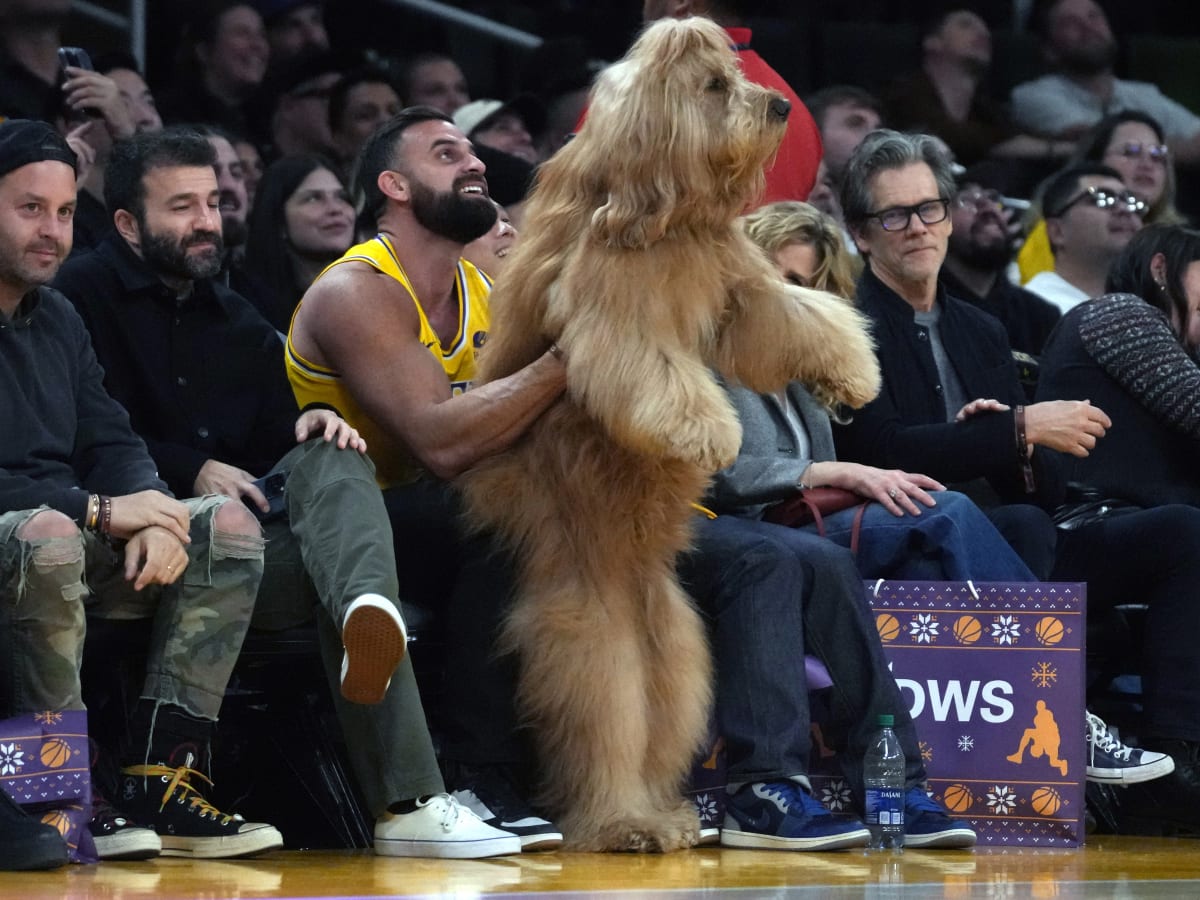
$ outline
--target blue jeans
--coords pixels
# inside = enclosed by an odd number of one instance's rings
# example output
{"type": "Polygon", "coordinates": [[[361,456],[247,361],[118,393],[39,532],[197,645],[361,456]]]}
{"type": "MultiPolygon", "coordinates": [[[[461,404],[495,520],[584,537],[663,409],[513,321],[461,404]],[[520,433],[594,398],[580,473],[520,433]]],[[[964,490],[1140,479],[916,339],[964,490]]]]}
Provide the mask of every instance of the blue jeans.
{"type": "MultiPolygon", "coordinates": [[[[896,517],[878,503],[868,505],[863,519],[856,562],[862,577],[873,579],[953,581],[1036,581],[1035,576],[994,526],[983,511],[964,495],[953,491],[933,493],[937,505],[931,508],[921,507],[921,515],[896,517]]],[[[857,510],[852,508],[825,517],[826,538],[844,547],[850,546],[852,524],[857,510]]],[[[816,534],[816,525],[807,525],[801,531],[816,534]]],[[[782,531],[797,531],[773,525],[782,531]]]]}
{"type": "Polygon", "coordinates": [[[926,777],[909,712],[889,672],[859,576],[850,554],[830,541],[804,532],[729,515],[712,520],[698,517],[693,552],[680,559],[680,579],[709,622],[716,666],[717,718],[726,746],[729,787],[745,784],[807,775],[810,741],[809,695],[803,657],[806,652],[819,658],[833,678],[832,703],[835,728],[844,729],[842,760],[850,787],[861,797],[861,760],[879,714],[891,714],[907,760],[907,776],[910,786],[926,777]]]}

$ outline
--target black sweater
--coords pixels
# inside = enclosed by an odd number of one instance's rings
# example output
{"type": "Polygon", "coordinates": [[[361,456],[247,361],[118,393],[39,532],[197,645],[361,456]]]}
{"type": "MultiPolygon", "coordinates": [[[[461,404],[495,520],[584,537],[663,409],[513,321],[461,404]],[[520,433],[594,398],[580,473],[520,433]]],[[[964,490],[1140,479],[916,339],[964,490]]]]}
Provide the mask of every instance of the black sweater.
{"type": "Polygon", "coordinates": [[[11,320],[0,318],[0,513],[47,505],[83,524],[89,492],[118,496],[149,489],[166,490],[143,441],[131,429],[128,414],[103,388],[103,375],[83,324],[69,302],[55,290],[43,286],[26,295],[11,320]]]}

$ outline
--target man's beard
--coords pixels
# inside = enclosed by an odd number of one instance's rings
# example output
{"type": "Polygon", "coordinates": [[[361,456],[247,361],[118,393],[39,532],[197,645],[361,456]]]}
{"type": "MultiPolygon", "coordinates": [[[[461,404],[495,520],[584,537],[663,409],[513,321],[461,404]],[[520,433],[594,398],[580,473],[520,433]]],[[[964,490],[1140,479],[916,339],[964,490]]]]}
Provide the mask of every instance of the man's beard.
{"type": "Polygon", "coordinates": [[[1008,239],[994,240],[985,243],[975,240],[969,235],[956,241],[953,235],[950,240],[949,252],[963,264],[972,269],[980,271],[995,272],[1004,268],[1012,259],[1012,242],[1008,239]]]}
{"type": "Polygon", "coordinates": [[[224,245],[221,233],[212,231],[196,231],[180,242],[170,235],[152,233],[143,222],[141,248],[143,259],[152,270],[161,275],[192,280],[211,278],[220,273],[224,252],[224,245]],[[213,248],[202,254],[188,254],[186,249],[198,243],[212,243],[213,248]]]}
{"type": "Polygon", "coordinates": [[[414,178],[409,180],[412,197],[412,212],[418,223],[434,234],[464,245],[486,234],[494,226],[498,213],[495,206],[486,195],[468,196],[460,193],[462,185],[476,179],[464,177],[456,180],[451,190],[440,194],[414,178]]]}
{"type": "Polygon", "coordinates": [[[1059,55],[1059,65],[1066,73],[1082,76],[1088,76],[1106,71],[1112,67],[1116,59],[1117,53],[1116,41],[1111,39],[1107,42],[1073,50],[1068,55],[1059,55]]]}
{"type": "Polygon", "coordinates": [[[248,223],[243,219],[235,218],[231,216],[222,216],[222,238],[226,249],[233,251],[243,246],[248,238],[248,223]]]}

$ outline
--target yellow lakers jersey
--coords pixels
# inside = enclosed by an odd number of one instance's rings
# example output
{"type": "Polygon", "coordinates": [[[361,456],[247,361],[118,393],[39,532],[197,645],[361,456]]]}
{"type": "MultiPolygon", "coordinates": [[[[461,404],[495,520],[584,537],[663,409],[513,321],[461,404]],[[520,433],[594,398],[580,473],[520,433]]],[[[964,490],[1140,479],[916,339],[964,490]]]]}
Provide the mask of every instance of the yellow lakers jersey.
{"type": "MultiPolygon", "coordinates": [[[[445,346],[431,326],[388,237],[381,234],[371,240],[352,247],[323,271],[322,276],[335,266],[349,262],[363,262],[398,281],[411,298],[419,318],[419,339],[442,365],[455,395],[468,390],[477,373],[476,353],[485,342],[490,322],[488,299],[492,281],[468,261],[460,259],[456,276],[456,295],[459,306],[459,330],[451,341],[445,346]]],[[[298,403],[302,408],[311,403],[323,403],[335,407],[367,442],[368,452],[376,465],[377,479],[382,487],[406,483],[418,477],[419,467],[403,445],[391,439],[365,414],[346,389],[339,373],[307,361],[295,350],[289,330],[285,359],[288,377],[298,403]]]]}

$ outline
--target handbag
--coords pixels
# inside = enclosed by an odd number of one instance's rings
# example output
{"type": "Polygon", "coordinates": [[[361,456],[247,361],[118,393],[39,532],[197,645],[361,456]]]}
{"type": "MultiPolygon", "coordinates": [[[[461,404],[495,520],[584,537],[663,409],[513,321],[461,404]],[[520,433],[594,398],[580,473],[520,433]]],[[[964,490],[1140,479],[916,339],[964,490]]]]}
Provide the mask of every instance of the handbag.
{"type": "Polygon", "coordinates": [[[819,536],[825,537],[824,517],[857,506],[858,510],[852,522],[850,548],[852,553],[857,554],[863,518],[867,507],[872,501],[846,489],[825,486],[802,489],[792,497],[768,507],[763,516],[763,521],[789,527],[801,527],[815,523],[819,536]]]}

